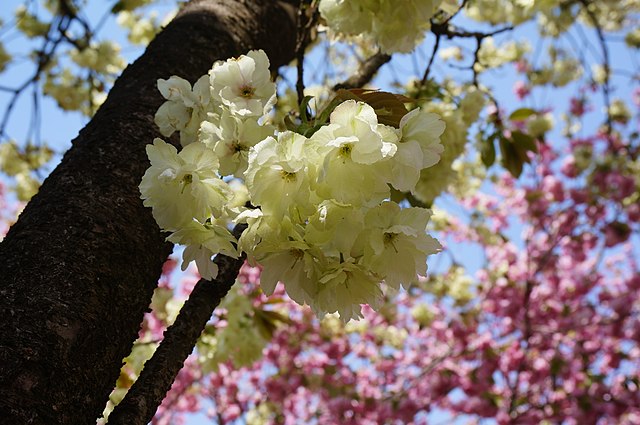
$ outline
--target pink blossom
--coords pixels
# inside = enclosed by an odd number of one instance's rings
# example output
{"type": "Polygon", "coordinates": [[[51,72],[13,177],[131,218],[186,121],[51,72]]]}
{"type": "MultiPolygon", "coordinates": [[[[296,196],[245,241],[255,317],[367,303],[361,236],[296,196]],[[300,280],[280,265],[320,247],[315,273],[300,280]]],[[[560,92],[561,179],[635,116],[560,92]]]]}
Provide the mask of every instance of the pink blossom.
{"type": "Polygon", "coordinates": [[[531,90],[531,88],[524,82],[520,80],[514,83],[513,90],[514,93],[518,99],[518,100],[522,100],[530,94],[531,90]]]}

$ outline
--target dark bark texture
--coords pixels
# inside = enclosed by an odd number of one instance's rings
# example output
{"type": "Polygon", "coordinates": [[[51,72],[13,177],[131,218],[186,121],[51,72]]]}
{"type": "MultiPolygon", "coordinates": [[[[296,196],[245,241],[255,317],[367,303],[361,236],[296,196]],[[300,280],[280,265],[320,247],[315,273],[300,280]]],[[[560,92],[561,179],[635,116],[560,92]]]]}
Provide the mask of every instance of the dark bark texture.
{"type": "Polygon", "coordinates": [[[101,413],[117,378],[124,357],[129,353],[165,260],[171,249],[139,197],[138,184],[148,164],[144,146],[159,135],[153,122],[154,113],[163,101],[156,88],[156,79],[179,75],[193,82],[210,68],[213,61],[239,55],[253,48],[264,48],[272,62],[272,69],[288,62],[294,55],[295,27],[290,12],[275,0],[202,0],[188,4],[150,45],[144,55],[124,71],[97,114],[73,142],[73,146],[25,209],[0,246],[0,423],[5,424],[93,424],[101,413]]]}
{"type": "MultiPolygon", "coordinates": [[[[146,362],[139,377],[108,418],[108,425],[145,425],[152,419],[158,407],[164,398],[204,329],[214,310],[232,287],[244,260],[244,256],[236,259],[220,255],[214,259],[219,268],[218,276],[212,281],[202,279],[197,283],[173,324],[164,333],[164,337],[153,357],[146,362]]],[[[239,238],[246,225],[235,228],[234,235],[239,238]]]]}

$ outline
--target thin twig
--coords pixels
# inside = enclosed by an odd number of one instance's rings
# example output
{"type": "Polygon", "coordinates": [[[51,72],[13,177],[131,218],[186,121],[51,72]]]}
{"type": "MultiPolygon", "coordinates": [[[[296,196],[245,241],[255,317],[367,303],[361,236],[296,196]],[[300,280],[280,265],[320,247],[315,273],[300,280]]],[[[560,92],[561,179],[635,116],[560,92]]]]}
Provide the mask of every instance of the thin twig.
{"type": "Polygon", "coordinates": [[[304,39],[306,38],[304,34],[304,20],[307,18],[302,6],[298,10],[297,24],[298,28],[296,47],[296,66],[297,74],[296,89],[298,104],[301,105],[304,97],[304,54],[305,46],[304,39]]]}
{"type": "Polygon", "coordinates": [[[610,137],[613,129],[611,113],[610,86],[610,77],[609,75],[611,70],[609,52],[601,25],[593,11],[589,9],[590,2],[587,0],[580,0],[584,10],[591,20],[596,30],[597,37],[599,41],[602,51],[605,73],[604,77],[605,79],[602,85],[602,89],[605,105],[607,110],[606,115],[606,134],[610,137]]]}
{"type": "Polygon", "coordinates": [[[445,36],[450,39],[455,38],[485,38],[494,36],[514,29],[514,26],[503,27],[490,32],[472,31],[463,30],[447,23],[437,24],[439,23],[432,23],[431,27],[431,31],[433,34],[445,36]]]}
{"type": "Polygon", "coordinates": [[[480,59],[480,50],[482,49],[482,45],[484,38],[477,36],[476,39],[476,47],[474,51],[474,58],[472,63],[471,68],[473,75],[473,85],[479,88],[479,83],[478,79],[479,73],[479,68],[475,64],[482,66],[480,59]]]}
{"type": "MultiPolygon", "coordinates": [[[[88,46],[93,33],[88,23],[77,15],[73,9],[73,4],[68,2],[71,0],[64,0],[60,2],[60,9],[58,14],[53,17],[48,32],[44,38],[41,48],[35,52],[37,56],[35,72],[25,81],[21,85],[14,89],[3,87],[0,90],[12,93],[11,97],[7,103],[0,121],[0,138],[9,136],[6,130],[10,118],[22,93],[32,85],[34,85],[34,89],[40,79],[43,72],[52,61],[59,46],[64,42],[71,44],[80,50],[88,46]],[[83,47],[79,41],[71,38],[67,35],[68,30],[74,21],[78,21],[84,30],[84,34],[82,38],[86,45],[83,47]]],[[[32,113],[35,115],[32,119],[32,128],[29,130],[28,137],[33,133],[38,138],[39,129],[33,128],[33,124],[39,126],[40,120],[39,101],[34,98],[34,107],[37,109],[32,113]]]]}
{"type": "Polygon", "coordinates": [[[458,15],[466,6],[469,0],[464,0],[455,13],[448,17],[443,23],[446,24],[448,23],[458,15]]]}
{"type": "Polygon", "coordinates": [[[344,82],[336,84],[333,88],[334,91],[341,89],[359,88],[370,82],[378,70],[385,64],[391,60],[391,56],[382,52],[378,52],[364,61],[356,72],[346,80],[344,82]]]}
{"type": "Polygon", "coordinates": [[[470,31],[461,29],[449,24],[448,20],[442,23],[438,23],[432,22],[431,31],[436,37],[436,42],[434,46],[433,53],[422,80],[422,84],[426,83],[428,76],[431,67],[442,36],[449,38],[447,39],[460,38],[474,38],[476,41],[476,47],[474,51],[474,58],[472,64],[468,67],[464,68],[473,71],[473,82],[474,86],[479,87],[478,76],[479,72],[475,65],[480,64],[479,55],[482,45],[484,39],[509,31],[514,30],[513,26],[503,27],[490,32],[470,31]]]}
{"type": "Polygon", "coordinates": [[[297,70],[296,93],[297,91],[298,104],[302,104],[304,96],[304,63],[305,51],[310,41],[311,35],[311,31],[317,21],[319,15],[316,6],[317,1],[313,0],[307,8],[302,6],[298,8],[297,27],[296,54],[297,70]]]}
{"type": "Polygon", "coordinates": [[[430,59],[421,80],[421,85],[425,85],[428,79],[432,65],[433,65],[436,55],[440,45],[441,35],[436,33],[436,37],[434,45],[430,59]]]}

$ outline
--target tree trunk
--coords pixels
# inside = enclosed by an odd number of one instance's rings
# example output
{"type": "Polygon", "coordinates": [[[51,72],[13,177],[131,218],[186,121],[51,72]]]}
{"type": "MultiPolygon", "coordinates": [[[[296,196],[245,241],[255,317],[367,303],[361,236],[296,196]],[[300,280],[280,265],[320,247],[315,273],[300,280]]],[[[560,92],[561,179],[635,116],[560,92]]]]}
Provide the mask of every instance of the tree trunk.
{"type": "Polygon", "coordinates": [[[92,424],[99,417],[117,378],[124,358],[129,353],[161,271],[161,266],[171,250],[151,216],[150,209],[144,208],[139,197],[138,184],[148,164],[144,146],[159,135],[153,121],[154,113],[163,101],[156,88],[156,79],[179,75],[193,82],[210,69],[213,61],[239,55],[250,49],[261,48],[267,52],[273,69],[290,61],[294,54],[295,20],[289,6],[277,1],[263,0],[200,0],[185,6],[171,24],[151,43],[143,56],[125,70],[112,89],[106,102],[74,141],[61,163],[47,179],[0,245],[0,422],[6,424],[92,424]]]}

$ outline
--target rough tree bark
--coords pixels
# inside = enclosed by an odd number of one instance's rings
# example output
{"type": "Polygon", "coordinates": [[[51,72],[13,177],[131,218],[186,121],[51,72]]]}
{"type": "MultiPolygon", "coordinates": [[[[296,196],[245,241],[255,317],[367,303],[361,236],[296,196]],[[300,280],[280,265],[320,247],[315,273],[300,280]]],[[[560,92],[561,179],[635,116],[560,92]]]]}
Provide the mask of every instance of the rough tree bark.
{"type": "Polygon", "coordinates": [[[171,250],[147,209],[142,207],[137,186],[148,164],[144,146],[158,136],[152,117],[162,101],[155,87],[157,79],[178,75],[193,81],[206,72],[214,61],[243,53],[252,48],[264,48],[272,63],[272,69],[293,59],[296,32],[290,6],[274,0],[199,0],[186,5],[170,25],[152,42],[143,56],[125,70],[112,89],[106,102],[73,142],[73,146],[25,209],[0,246],[0,416],[2,424],[92,424],[101,413],[118,376],[123,358],[129,353],[160,273],[162,264],[171,250]]]}

